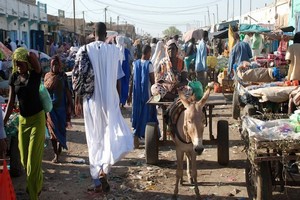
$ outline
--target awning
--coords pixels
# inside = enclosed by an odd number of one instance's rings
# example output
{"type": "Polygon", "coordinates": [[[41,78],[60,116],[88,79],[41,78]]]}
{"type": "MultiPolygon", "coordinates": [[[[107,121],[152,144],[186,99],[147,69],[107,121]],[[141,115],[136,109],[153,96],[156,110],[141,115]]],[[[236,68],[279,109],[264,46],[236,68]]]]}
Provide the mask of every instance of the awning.
{"type": "Polygon", "coordinates": [[[234,31],[237,30],[239,22],[239,20],[236,20],[232,21],[221,23],[218,25],[217,31],[220,31],[225,30],[229,28],[229,26],[230,24],[234,31]]]}
{"type": "Polygon", "coordinates": [[[266,28],[264,28],[258,25],[254,24],[255,25],[245,24],[240,24],[239,31],[241,33],[255,33],[270,32],[270,30],[266,28]]]}
{"type": "Polygon", "coordinates": [[[212,38],[224,39],[228,38],[228,29],[220,31],[212,33],[211,34],[212,38]]]}
{"type": "Polygon", "coordinates": [[[296,29],[292,26],[288,26],[286,27],[281,27],[280,29],[284,32],[292,32],[296,29]]]}

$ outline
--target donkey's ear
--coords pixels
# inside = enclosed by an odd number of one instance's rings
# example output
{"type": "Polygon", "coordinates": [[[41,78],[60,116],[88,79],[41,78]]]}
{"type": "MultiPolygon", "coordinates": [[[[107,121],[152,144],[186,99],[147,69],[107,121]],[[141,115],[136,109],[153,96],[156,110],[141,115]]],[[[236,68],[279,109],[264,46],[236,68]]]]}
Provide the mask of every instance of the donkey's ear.
{"type": "Polygon", "coordinates": [[[187,108],[190,104],[190,103],[186,98],[182,91],[178,91],[178,94],[181,101],[185,108],[187,108]]]}

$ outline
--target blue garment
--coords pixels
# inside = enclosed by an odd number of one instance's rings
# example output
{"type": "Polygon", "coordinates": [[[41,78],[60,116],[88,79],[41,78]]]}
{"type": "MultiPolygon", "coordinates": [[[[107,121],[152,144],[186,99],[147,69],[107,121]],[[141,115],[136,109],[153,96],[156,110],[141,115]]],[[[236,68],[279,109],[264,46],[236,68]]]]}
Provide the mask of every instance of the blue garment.
{"type": "Polygon", "coordinates": [[[207,71],[208,68],[207,63],[207,48],[205,43],[203,39],[199,42],[199,43],[197,47],[196,59],[195,64],[195,71],[198,72],[203,71],[207,71]]]}
{"type": "Polygon", "coordinates": [[[127,101],[129,89],[130,74],[130,66],[129,62],[130,56],[130,52],[126,47],[124,50],[124,54],[125,60],[123,60],[122,67],[123,73],[124,71],[125,76],[121,78],[121,86],[120,99],[120,103],[124,105],[125,105],[126,101],[127,101]]]}
{"type": "Polygon", "coordinates": [[[150,88],[149,67],[150,61],[147,61],[142,63],[140,59],[135,61],[134,60],[133,91],[132,118],[132,126],[134,129],[134,135],[140,137],[138,138],[145,137],[145,129],[148,122],[154,122],[158,123],[156,107],[152,105],[147,104],[147,100],[148,101],[150,97],[150,93],[149,88],[150,88]]]}
{"type": "Polygon", "coordinates": [[[61,75],[56,75],[59,76],[56,87],[52,90],[48,90],[52,100],[53,106],[53,108],[50,113],[51,119],[54,125],[53,130],[57,139],[61,145],[64,149],[69,149],[67,148],[66,137],[66,131],[67,109],[67,105],[66,88],[68,87],[66,78],[65,77],[61,75]]]}
{"type": "Polygon", "coordinates": [[[250,60],[252,57],[252,52],[250,47],[248,43],[242,41],[235,44],[235,45],[232,50],[230,54],[229,61],[228,74],[231,74],[232,69],[234,68],[234,64],[240,65],[239,64],[243,61],[250,61],[250,60]]]}

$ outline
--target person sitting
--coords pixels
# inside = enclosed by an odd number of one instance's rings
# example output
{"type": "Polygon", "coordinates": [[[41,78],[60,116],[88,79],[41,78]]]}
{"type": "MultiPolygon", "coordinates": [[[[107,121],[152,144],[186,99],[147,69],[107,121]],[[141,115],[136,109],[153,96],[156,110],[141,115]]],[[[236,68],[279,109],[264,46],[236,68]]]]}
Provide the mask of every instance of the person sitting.
{"type": "Polygon", "coordinates": [[[177,97],[177,92],[176,88],[180,87],[187,84],[187,71],[185,66],[184,65],[183,60],[178,57],[178,47],[176,41],[177,40],[172,39],[167,42],[167,52],[166,57],[161,60],[158,67],[156,72],[155,73],[155,84],[151,87],[151,91],[153,95],[160,95],[160,98],[166,98],[164,99],[175,100],[173,99],[177,97]]]}

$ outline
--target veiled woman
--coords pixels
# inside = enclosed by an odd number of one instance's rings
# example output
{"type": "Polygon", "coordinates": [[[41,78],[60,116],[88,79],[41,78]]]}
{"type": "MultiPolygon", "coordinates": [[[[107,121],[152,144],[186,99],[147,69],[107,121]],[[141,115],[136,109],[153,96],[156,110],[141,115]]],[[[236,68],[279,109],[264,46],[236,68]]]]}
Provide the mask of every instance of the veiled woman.
{"type": "Polygon", "coordinates": [[[160,61],[165,57],[165,45],[163,41],[159,41],[156,45],[156,48],[154,54],[152,56],[151,61],[153,65],[154,69],[155,73],[156,72],[159,66],[160,61]]]}
{"type": "Polygon", "coordinates": [[[71,106],[70,91],[68,85],[66,73],[62,71],[62,65],[60,60],[58,56],[54,56],[51,61],[50,66],[50,71],[45,75],[44,82],[45,87],[47,88],[52,100],[53,104],[53,108],[51,112],[47,113],[47,127],[49,131],[52,143],[55,156],[52,162],[58,162],[58,158],[62,150],[62,148],[67,149],[66,136],[66,132],[67,120],[71,114],[71,106]]]}

